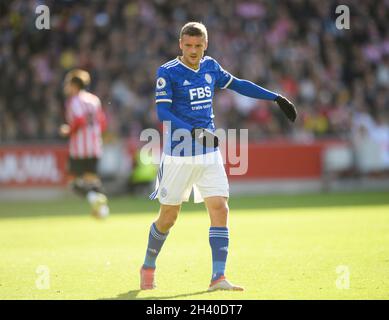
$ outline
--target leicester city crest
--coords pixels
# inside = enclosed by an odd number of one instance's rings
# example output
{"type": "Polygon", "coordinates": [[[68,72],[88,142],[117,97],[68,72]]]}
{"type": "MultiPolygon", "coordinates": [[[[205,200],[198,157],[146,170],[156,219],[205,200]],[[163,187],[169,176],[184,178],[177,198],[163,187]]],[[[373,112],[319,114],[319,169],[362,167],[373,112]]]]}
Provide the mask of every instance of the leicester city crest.
{"type": "Polygon", "coordinates": [[[206,73],[205,75],[205,79],[207,82],[207,83],[211,84],[212,82],[212,76],[210,74],[206,73]]]}

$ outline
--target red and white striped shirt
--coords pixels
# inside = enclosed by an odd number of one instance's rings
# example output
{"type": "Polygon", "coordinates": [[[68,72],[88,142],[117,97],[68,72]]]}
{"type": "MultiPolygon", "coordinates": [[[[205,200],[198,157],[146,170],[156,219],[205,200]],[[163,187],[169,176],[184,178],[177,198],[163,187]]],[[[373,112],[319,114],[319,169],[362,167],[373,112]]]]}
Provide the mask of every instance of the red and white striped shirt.
{"type": "Polygon", "coordinates": [[[98,158],[102,156],[102,133],[106,127],[106,120],[105,115],[101,107],[100,99],[96,96],[82,89],[78,94],[69,98],[66,103],[66,119],[71,129],[70,134],[69,152],[71,157],[75,159],[98,158]]]}

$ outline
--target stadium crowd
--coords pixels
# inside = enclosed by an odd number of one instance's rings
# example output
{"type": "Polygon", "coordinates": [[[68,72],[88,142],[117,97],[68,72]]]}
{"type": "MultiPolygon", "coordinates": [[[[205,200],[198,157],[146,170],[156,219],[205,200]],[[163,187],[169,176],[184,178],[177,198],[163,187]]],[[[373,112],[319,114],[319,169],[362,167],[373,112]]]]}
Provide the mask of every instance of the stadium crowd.
{"type": "Polygon", "coordinates": [[[349,138],[356,127],[362,125],[373,132],[380,130],[386,134],[389,146],[389,34],[388,29],[389,1],[342,1],[351,11],[350,29],[339,30],[335,27],[337,1],[290,0],[284,1],[216,0],[208,1],[173,0],[95,1],[52,0],[48,1],[28,0],[1,1],[0,9],[0,142],[12,143],[16,141],[58,139],[58,126],[63,122],[64,100],[62,90],[64,73],[75,67],[83,68],[91,72],[92,78],[91,90],[101,98],[108,117],[108,132],[111,137],[138,137],[143,128],[159,126],[154,107],[155,72],[158,66],[180,54],[177,41],[180,27],[189,20],[202,21],[208,28],[210,44],[207,53],[218,60],[223,67],[237,77],[248,79],[264,87],[283,94],[295,103],[299,112],[299,121],[292,127],[273,103],[246,98],[228,90],[219,91],[214,102],[217,126],[227,128],[249,128],[251,140],[286,138],[303,141],[326,137],[349,138]],[[50,30],[38,30],[35,25],[35,8],[40,4],[46,4],[50,9],[50,30]]]}

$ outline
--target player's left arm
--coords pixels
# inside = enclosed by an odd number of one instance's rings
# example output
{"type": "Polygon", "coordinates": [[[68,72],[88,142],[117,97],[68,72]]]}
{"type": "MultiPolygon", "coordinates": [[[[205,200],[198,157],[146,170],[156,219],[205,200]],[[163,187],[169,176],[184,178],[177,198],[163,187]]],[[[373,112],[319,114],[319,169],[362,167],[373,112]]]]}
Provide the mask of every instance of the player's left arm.
{"type": "Polygon", "coordinates": [[[252,98],[275,101],[290,121],[294,122],[297,116],[297,112],[295,106],[289,100],[282,96],[278,94],[266,89],[259,86],[250,81],[236,78],[229,73],[221,67],[219,63],[215,60],[213,60],[216,73],[216,86],[222,89],[231,89],[241,94],[252,98]]]}
{"type": "Polygon", "coordinates": [[[293,103],[283,96],[261,87],[257,85],[250,81],[246,80],[240,79],[234,77],[227,87],[227,88],[235,91],[241,94],[252,98],[259,99],[275,101],[290,121],[294,122],[297,116],[297,111],[293,103]]]}

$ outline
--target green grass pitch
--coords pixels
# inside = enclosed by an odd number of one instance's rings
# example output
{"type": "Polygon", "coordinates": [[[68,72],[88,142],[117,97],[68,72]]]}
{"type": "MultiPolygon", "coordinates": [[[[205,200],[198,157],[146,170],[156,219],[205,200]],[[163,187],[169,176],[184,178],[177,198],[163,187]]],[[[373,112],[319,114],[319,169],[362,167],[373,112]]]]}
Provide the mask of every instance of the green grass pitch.
{"type": "Polygon", "coordinates": [[[211,266],[211,254],[208,242],[209,219],[203,205],[185,204],[179,217],[166,242],[157,262],[157,289],[150,291],[139,291],[139,269],[143,261],[150,222],[156,217],[158,203],[138,198],[123,197],[111,199],[112,214],[107,221],[97,221],[88,215],[88,205],[80,199],[72,198],[61,201],[39,202],[4,202],[0,204],[0,299],[389,299],[389,193],[354,193],[283,196],[234,197],[230,198],[230,245],[227,269],[227,275],[230,280],[245,287],[245,292],[205,292],[210,280],[211,266]]]}

